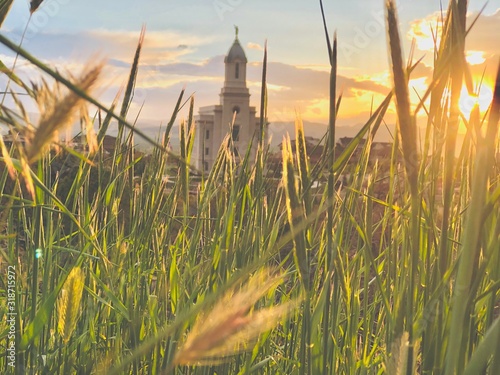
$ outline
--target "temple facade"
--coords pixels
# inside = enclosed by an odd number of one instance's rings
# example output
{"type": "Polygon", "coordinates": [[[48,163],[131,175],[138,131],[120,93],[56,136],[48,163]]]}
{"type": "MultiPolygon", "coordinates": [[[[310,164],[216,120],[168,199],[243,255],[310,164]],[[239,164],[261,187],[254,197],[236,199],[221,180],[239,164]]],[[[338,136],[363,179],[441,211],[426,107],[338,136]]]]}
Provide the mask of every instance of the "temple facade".
{"type": "MultiPolygon", "coordinates": [[[[256,115],[256,109],[250,105],[250,94],[246,84],[247,58],[238,38],[238,30],[237,27],[235,39],[225,58],[225,81],[220,93],[220,103],[215,105],[201,107],[195,119],[196,132],[194,149],[195,165],[199,170],[209,171],[214,163],[223,140],[228,134],[232,136],[232,151],[237,159],[244,157],[250,143],[258,133],[260,120],[256,115]]],[[[252,142],[252,161],[257,148],[257,136],[252,142]]]]}

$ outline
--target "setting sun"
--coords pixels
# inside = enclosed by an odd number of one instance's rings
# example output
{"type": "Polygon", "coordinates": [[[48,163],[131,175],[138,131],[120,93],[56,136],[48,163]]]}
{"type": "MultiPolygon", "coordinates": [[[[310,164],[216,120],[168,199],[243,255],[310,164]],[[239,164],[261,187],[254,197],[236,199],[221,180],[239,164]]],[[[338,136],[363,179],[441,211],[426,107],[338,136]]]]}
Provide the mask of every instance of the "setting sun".
{"type": "Polygon", "coordinates": [[[468,119],[475,105],[479,106],[480,113],[483,114],[487,111],[492,101],[493,95],[493,89],[489,83],[483,83],[479,89],[477,94],[470,95],[466,87],[465,86],[462,88],[460,101],[459,104],[461,113],[468,119]]]}
{"type": "Polygon", "coordinates": [[[469,50],[471,51],[466,51],[466,61],[471,65],[478,65],[483,64],[486,60],[485,55],[483,51],[477,51],[469,50]]]}

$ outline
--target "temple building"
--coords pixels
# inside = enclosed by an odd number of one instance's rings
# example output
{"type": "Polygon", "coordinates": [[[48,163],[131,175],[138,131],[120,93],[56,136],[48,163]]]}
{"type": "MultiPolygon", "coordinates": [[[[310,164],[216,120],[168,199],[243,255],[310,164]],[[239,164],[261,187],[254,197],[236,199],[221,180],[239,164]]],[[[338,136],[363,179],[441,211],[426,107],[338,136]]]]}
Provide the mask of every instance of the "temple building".
{"type": "MultiPolygon", "coordinates": [[[[225,58],[225,81],[220,93],[220,104],[202,107],[199,110],[199,115],[195,117],[196,134],[194,151],[195,165],[199,170],[210,171],[216,159],[218,151],[226,135],[231,134],[234,147],[232,151],[237,159],[244,156],[253,137],[258,134],[260,120],[256,115],[256,109],[250,105],[250,94],[246,84],[246,78],[247,58],[238,38],[238,28],[236,27],[235,39],[225,58]]],[[[257,147],[257,136],[252,142],[252,154],[250,158],[254,158],[257,147]]]]}

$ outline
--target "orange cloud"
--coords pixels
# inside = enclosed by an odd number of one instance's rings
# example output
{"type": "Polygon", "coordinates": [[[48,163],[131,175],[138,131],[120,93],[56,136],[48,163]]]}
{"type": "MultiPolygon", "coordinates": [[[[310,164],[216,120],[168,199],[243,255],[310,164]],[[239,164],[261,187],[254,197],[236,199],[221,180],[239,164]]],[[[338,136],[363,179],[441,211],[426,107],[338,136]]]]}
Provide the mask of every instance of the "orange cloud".
{"type": "Polygon", "coordinates": [[[440,43],[443,25],[441,12],[436,12],[422,19],[415,20],[410,23],[410,29],[408,32],[407,36],[410,40],[414,40],[418,49],[422,51],[433,51],[436,45],[440,43]]]}
{"type": "MultiPolygon", "coordinates": [[[[498,26],[500,23],[500,8],[495,13],[488,15],[482,14],[478,16],[478,12],[472,12],[467,15],[467,27],[471,27],[466,39],[466,47],[471,63],[480,64],[484,62],[488,56],[500,53],[499,47],[498,26]],[[472,26],[472,22],[477,18],[477,22],[472,26]]],[[[424,18],[415,20],[410,23],[410,29],[407,34],[408,39],[415,40],[417,48],[422,51],[434,52],[435,46],[439,46],[443,29],[443,20],[447,15],[440,12],[435,12],[424,18]]]]}

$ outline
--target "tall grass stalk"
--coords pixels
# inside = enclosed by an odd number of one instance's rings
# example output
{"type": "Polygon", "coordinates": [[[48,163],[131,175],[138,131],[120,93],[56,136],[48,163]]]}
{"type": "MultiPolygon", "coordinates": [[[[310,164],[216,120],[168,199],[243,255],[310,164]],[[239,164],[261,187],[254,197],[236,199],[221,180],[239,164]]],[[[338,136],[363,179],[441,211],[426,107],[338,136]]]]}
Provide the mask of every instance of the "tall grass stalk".
{"type": "MultiPolygon", "coordinates": [[[[404,160],[404,164],[410,190],[411,207],[410,216],[410,222],[411,230],[407,245],[410,253],[407,265],[409,277],[407,288],[407,309],[405,329],[409,332],[409,339],[407,371],[408,375],[414,373],[413,364],[416,353],[414,352],[416,341],[413,324],[417,293],[417,279],[418,263],[420,250],[419,246],[420,202],[418,174],[419,170],[419,154],[417,148],[417,138],[416,119],[411,115],[408,85],[408,75],[403,63],[402,48],[398,28],[398,20],[394,1],[388,0],[386,4],[387,8],[387,20],[394,89],[398,119],[398,134],[400,135],[404,160]]],[[[396,327],[396,335],[402,334],[401,327],[396,327]]]]}
{"type": "Polygon", "coordinates": [[[324,354],[322,369],[323,374],[330,372],[329,360],[332,346],[332,342],[330,338],[326,333],[330,331],[331,323],[330,319],[331,301],[335,301],[338,297],[338,283],[334,283],[333,272],[334,246],[334,210],[335,188],[335,173],[334,169],[335,157],[335,131],[337,111],[336,95],[337,65],[337,38],[335,34],[333,44],[331,44],[322,0],[320,0],[320,5],[330,65],[329,106],[329,117],[327,147],[328,189],[327,199],[329,204],[327,217],[326,240],[325,275],[325,297],[322,329],[323,331],[322,350],[324,354]],[[332,293],[332,282],[335,286],[332,300],[330,297],[332,293]]]}

